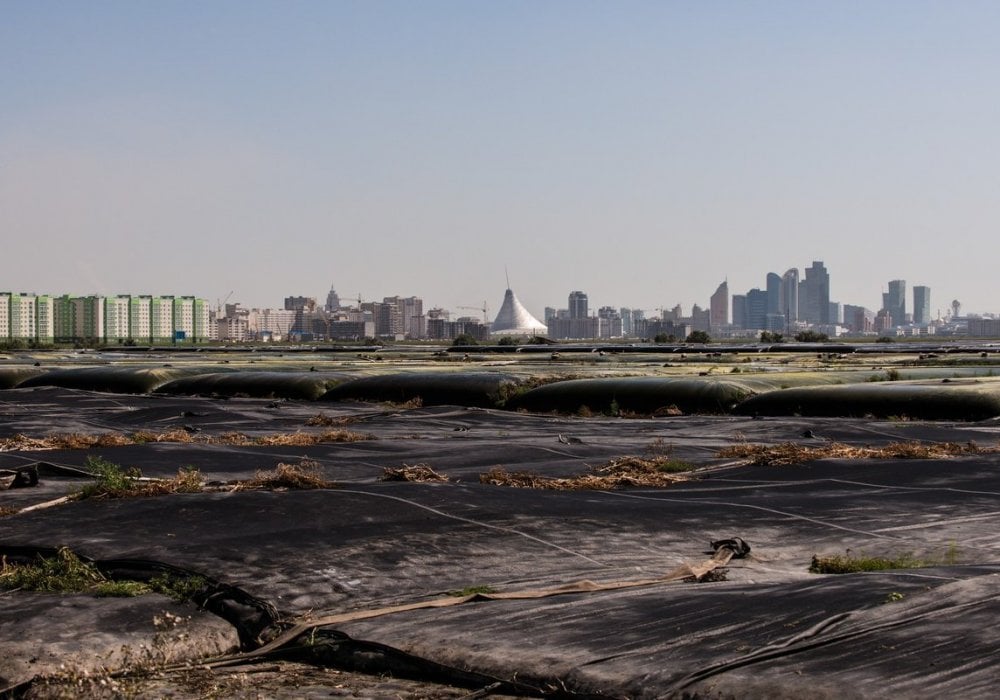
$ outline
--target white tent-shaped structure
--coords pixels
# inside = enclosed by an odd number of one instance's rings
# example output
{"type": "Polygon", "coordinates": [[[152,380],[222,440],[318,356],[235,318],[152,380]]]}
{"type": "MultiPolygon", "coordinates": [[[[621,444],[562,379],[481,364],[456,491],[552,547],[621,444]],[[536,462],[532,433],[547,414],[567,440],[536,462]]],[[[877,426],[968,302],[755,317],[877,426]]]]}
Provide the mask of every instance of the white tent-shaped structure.
{"type": "Polygon", "coordinates": [[[504,300],[501,307],[491,328],[491,335],[547,335],[547,326],[532,315],[517,298],[512,290],[508,288],[505,293],[504,300]]]}

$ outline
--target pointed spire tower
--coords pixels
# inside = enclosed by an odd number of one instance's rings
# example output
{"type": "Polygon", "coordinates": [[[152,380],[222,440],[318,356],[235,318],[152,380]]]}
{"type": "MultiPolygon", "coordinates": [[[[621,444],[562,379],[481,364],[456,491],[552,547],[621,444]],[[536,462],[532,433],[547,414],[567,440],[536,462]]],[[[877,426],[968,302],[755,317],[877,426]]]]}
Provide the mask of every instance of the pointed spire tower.
{"type": "Polygon", "coordinates": [[[506,290],[502,305],[491,328],[491,333],[495,335],[545,335],[548,330],[546,325],[537,319],[527,310],[508,286],[506,290]]]}

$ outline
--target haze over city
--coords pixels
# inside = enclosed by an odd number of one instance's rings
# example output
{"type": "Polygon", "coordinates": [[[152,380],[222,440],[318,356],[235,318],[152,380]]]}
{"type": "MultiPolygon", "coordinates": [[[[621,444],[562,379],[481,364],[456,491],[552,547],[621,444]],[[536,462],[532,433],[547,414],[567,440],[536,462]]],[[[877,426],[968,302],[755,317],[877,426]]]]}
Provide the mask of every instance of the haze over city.
{"type": "Polygon", "coordinates": [[[182,2],[8,2],[1,25],[0,228],[5,234],[0,290],[76,294],[197,294],[213,301],[229,294],[247,306],[274,306],[291,293],[321,297],[333,283],[345,299],[416,294],[435,307],[500,306],[508,267],[511,285],[532,313],[562,302],[570,290],[585,289],[594,303],[643,308],[703,304],[723,278],[734,292],[762,286],[764,274],[823,260],[831,273],[831,298],[877,310],[888,279],[933,287],[933,315],[958,298],[967,312],[997,312],[993,267],[996,244],[1000,99],[994,83],[1000,63],[1000,4],[985,2],[753,3],[182,2]]]}

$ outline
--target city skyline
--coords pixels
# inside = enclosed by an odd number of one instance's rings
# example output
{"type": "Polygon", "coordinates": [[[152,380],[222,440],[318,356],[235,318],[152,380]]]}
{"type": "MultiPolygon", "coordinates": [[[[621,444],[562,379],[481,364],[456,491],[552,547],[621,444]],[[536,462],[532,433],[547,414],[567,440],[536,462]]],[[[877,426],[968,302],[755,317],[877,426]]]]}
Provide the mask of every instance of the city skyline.
{"type": "MultiPolygon", "coordinates": [[[[697,299],[691,293],[683,300],[668,300],[652,306],[642,306],[631,304],[626,300],[614,300],[598,299],[591,307],[591,315],[596,314],[598,306],[624,307],[643,311],[653,317],[661,309],[679,306],[688,312],[694,305],[710,310],[714,298],[724,287],[727,291],[727,317],[732,322],[732,297],[766,287],[772,276],[778,280],[796,271],[795,283],[806,276],[809,268],[792,266],[781,275],[773,271],[757,274],[757,282],[749,287],[743,288],[729,283],[729,278],[724,278],[713,294],[707,292],[697,299]]],[[[301,282],[295,289],[282,292],[282,299],[287,300],[287,294],[293,293],[302,298],[312,298],[322,308],[334,293],[344,307],[358,304],[359,294],[344,293],[335,282],[322,293],[301,289],[301,282]]],[[[830,290],[829,302],[862,307],[874,311],[887,307],[887,296],[892,295],[893,285],[902,282],[904,287],[902,294],[906,296],[907,279],[893,278],[881,282],[880,302],[874,304],[856,303],[857,300],[839,298],[830,290]]],[[[247,302],[239,290],[231,290],[224,295],[213,297],[206,294],[199,294],[214,308],[227,302],[238,304],[245,308],[281,308],[281,303],[279,299],[265,300],[261,303],[247,302]]],[[[406,294],[418,296],[426,302],[427,308],[440,308],[450,311],[456,316],[476,316],[484,313],[483,306],[464,304],[442,304],[428,298],[418,290],[395,290],[394,295],[406,294]]],[[[117,290],[111,293],[69,291],[61,288],[56,293],[50,290],[26,289],[16,289],[9,286],[2,291],[56,296],[71,294],[75,296],[97,295],[112,297],[123,294],[146,295],[143,291],[138,292],[117,290]]],[[[924,309],[929,315],[927,320],[933,320],[950,315],[953,301],[951,297],[944,299],[938,291],[930,298],[931,304],[924,309]]],[[[479,305],[485,302],[485,313],[492,319],[503,305],[503,296],[492,293],[502,301],[495,303],[485,291],[479,305]]],[[[912,311],[916,310],[913,295],[918,290],[936,289],[935,285],[912,284],[904,307],[912,311]]],[[[971,309],[960,299],[964,313],[976,316],[987,316],[1000,315],[1000,311],[971,309]]],[[[370,296],[360,295],[361,302],[376,302],[388,296],[384,291],[375,293],[370,296]]],[[[594,296],[589,291],[591,285],[575,285],[583,289],[568,294],[583,294],[585,300],[594,296]]],[[[540,318],[545,314],[533,311],[534,301],[522,301],[532,314],[540,318]]],[[[552,299],[546,299],[539,308],[551,307],[552,299]]],[[[394,289],[394,284],[383,285],[383,290],[394,289]]],[[[812,261],[812,265],[823,265],[823,261],[812,261]]],[[[798,316],[797,299],[793,316],[798,316]]],[[[828,278],[827,282],[831,290],[835,288],[828,278]]],[[[815,311],[813,317],[818,319],[822,316],[815,311]]],[[[784,313],[779,302],[777,311],[784,313]]],[[[835,278],[823,267],[828,277],[835,278]]],[[[572,300],[568,305],[572,312],[572,300]]],[[[566,291],[560,295],[565,298],[566,291]]]]}
{"type": "Polygon", "coordinates": [[[415,293],[446,308],[502,303],[503,264],[510,266],[511,284],[532,314],[581,285],[601,304],[641,307],[705,304],[721,278],[735,291],[760,287],[772,261],[823,261],[834,276],[832,298],[877,309],[885,281],[900,277],[935,289],[933,316],[957,298],[969,312],[1000,311],[991,263],[996,249],[1000,97],[992,82],[1000,66],[1000,4],[972,0],[957,4],[895,0],[855,6],[790,3],[512,3],[304,1],[293,10],[278,2],[65,3],[7,2],[0,31],[4,111],[0,125],[0,226],[6,243],[0,269],[4,289],[113,294],[129,290],[223,298],[231,289],[249,305],[269,306],[289,293],[320,295],[333,280],[345,298],[415,293]]]}

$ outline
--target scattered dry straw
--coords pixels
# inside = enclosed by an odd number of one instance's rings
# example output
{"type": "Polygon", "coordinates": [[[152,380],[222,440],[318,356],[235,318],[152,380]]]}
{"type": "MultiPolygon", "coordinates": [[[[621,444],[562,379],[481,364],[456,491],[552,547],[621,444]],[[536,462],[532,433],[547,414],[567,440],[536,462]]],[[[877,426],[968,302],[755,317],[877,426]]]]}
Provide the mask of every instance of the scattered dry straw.
{"type": "Polygon", "coordinates": [[[613,459],[603,466],[591,468],[590,473],[566,478],[547,477],[524,471],[509,472],[503,466],[496,466],[480,476],[480,483],[499,486],[553,490],[610,490],[623,487],[666,487],[689,478],[681,473],[694,469],[693,465],[677,460],[650,459],[632,456],[613,459]]]}
{"type": "Polygon", "coordinates": [[[77,496],[82,499],[111,499],[155,496],[182,493],[197,493],[203,491],[203,480],[200,472],[193,468],[181,468],[175,477],[167,479],[144,479],[138,469],[123,470],[120,466],[97,457],[90,457],[85,465],[94,475],[95,481],[83,487],[77,496]]]}
{"type": "Polygon", "coordinates": [[[383,474],[378,481],[388,482],[392,481],[413,482],[446,482],[450,480],[447,476],[441,474],[435,471],[430,467],[424,464],[408,465],[403,463],[403,466],[398,468],[387,467],[383,469],[383,474]]]}
{"type": "Polygon", "coordinates": [[[304,425],[314,427],[338,427],[347,425],[358,421],[357,417],[347,416],[334,417],[321,413],[308,419],[304,425]]]}
{"type": "Polygon", "coordinates": [[[822,459],[939,459],[956,456],[997,452],[1000,448],[982,448],[970,442],[966,444],[950,443],[923,443],[917,441],[894,443],[879,447],[860,447],[834,442],[815,446],[792,443],[783,443],[774,445],[754,444],[740,444],[724,448],[718,453],[718,457],[747,459],[751,465],[792,465],[822,459]]]}
{"type": "Polygon", "coordinates": [[[279,463],[274,470],[266,471],[258,471],[252,480],[237,483],[232,490],[260,489],[264,490],[279,489],[324,489],[337,488],[337,484],[327,480],[323,477],[320,463],[310,460],[302,460],[296,464],[279,463]]]}
{"type": "Polygon", "coordinates": [[[12,437],[0,439],[0,451],[36,451],[65,449],[69,450],[124,446],[157,442],[213,444],[244,446],[305,446],[326,443],[352,442],[376,439],[373,435],[344,430],[325,430],[321,432],[301,432],[252,436],[240,432],[232,431],[216,435],[194,434],[182,429],[176,429],[159,433],[147,431],[138,431],[134,433],[120,433],[114,432],[94,434],[66,433],[37,438],[18,434],[12,437]]]}

